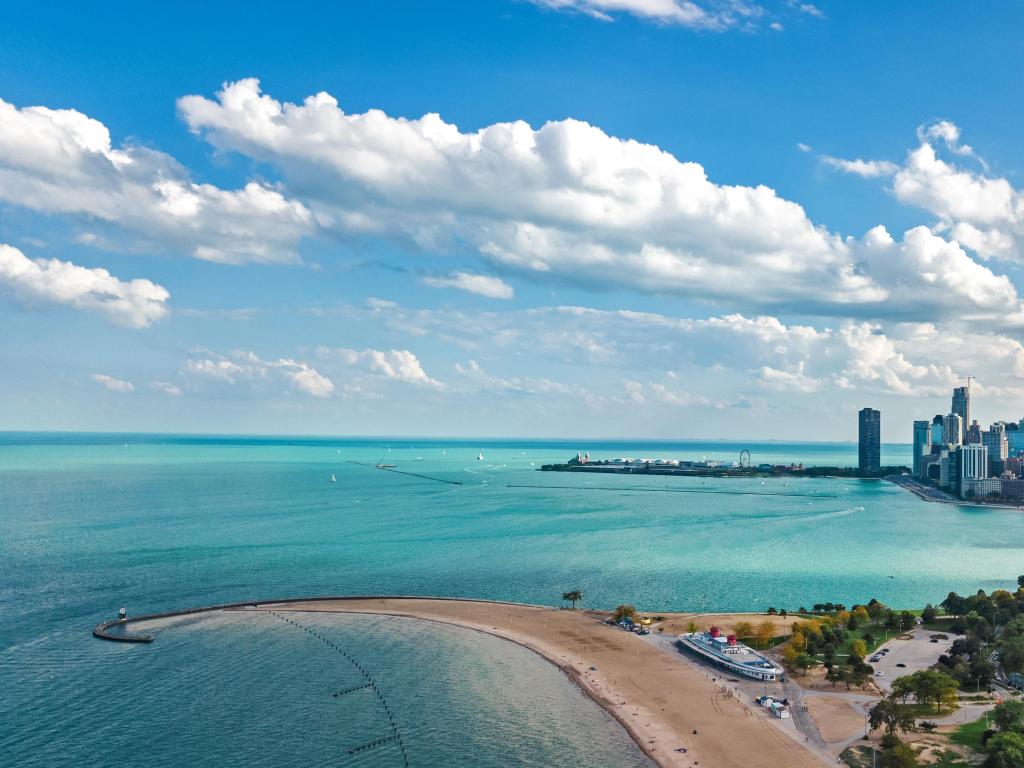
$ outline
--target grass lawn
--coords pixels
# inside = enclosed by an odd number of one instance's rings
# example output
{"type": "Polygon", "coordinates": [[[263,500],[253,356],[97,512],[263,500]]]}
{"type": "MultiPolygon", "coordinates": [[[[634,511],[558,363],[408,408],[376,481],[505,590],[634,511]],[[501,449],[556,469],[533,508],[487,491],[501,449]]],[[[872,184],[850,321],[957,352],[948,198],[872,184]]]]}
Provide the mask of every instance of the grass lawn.
{"type": "Polygon", "coordinates": [[[969,748],[980,753],[984,752],[982,741],[982,736],[986,729],[986,721],[984,717],[974,722],[967,723],[958,727],[950,736],[950,741],[969,748]]]}
{"type": "Polygon", "coordinates": [[[925,703],[910,703],[906,705],[910,712],[914,714],[915,718],[927,720],[927,719],[946,716],[958,710],[960,705],[945,706],[941,707],[937,713],[933,702],[925,703]]]}
{"type": "Polygon", "coordinates": [[[950,616],[939,616],[933,621],[922,624],[922,627],[927,630],[934,632],[940,632],[950,634],[952,640],[952,634],[950,631],[950,627],[955,621],[954,617],[950,616]]]}
{"type": "Polygon", "coordinates": [[[755,637],[743,637],[737,638],[738,641],[751,647],[759,650],[763,650],[768,648],[772,648],[784,642],[789,639],[790,635],[782,635],[771,638],[766,646],[761,647],[757,638],[755,637]]]}

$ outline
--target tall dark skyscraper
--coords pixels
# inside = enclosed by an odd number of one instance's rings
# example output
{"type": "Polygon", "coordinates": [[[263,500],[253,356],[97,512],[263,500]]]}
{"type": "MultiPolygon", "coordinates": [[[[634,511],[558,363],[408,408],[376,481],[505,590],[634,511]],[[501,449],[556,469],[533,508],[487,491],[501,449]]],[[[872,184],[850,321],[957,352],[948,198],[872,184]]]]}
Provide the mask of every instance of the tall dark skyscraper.
{"type": "Polygon", "coordinates": [[[869,408],[865,408],[859,411],[859,467],[861,471],[870,472],[877,471],[880,467],[880,411],[869,408]]]}
{"type": "Polygon", "coordinates": [[[963,429],[965,433],[971,424],[970,417],[970,392],[969,387],[958,387],[953,389],[951,413],[959,415],[962,420],[963,429]]]}

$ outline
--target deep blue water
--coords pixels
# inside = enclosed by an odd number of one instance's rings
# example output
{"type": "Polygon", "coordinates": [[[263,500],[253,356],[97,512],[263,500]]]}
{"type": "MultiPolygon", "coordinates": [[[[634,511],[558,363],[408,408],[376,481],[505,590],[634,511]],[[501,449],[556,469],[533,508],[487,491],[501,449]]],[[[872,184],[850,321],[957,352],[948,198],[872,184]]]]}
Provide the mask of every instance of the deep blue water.
{"type": "MultiPolygon", "coordinates": [[[[627,600],[649,609],[743,610],[880,599],[899,608],[938,601],[949,591],[1010,586],[1024,569],[1024,516],[1012,511],[929,504],[888,483],[850,480],[724,480],[539,473],[536,467],[586,449],[596,456],[733,457],[748,447],[754,461],[855,464],[856,446],[849,444],[536,442],[215,438],[0,434],[0,765],[107,765],[121,761],[129,748],[152,749],[147,765],[241,765],[326,764],[374,729],[363,720],[374,713],[342,714],[320,695],[343,674],[337,659],[322,656],[266,618],[240,616],[164,628],[154,645],[135,649],[94,641],[88,629],[124,604],[135,614],[221,602],[319,594],[385,593],[482,597],[554,604],[567,589],[581,588],[590,606],[608,607],[627,600]],[[382,458],[406,471],[463,484],[454,485],[373,469],[382,458]],[[288,727],[313,736],[300,742],[281,734],[288,727]]],[[[640,758],[622,731],[553,669],[521,649],[471,633],[382,618],[335,626],[339,641],[375,669],[407,734],[414,765],[629,765],[640,758]],[[516,684],[497,696],[490,675],[516,684]]],[[[884,446],[883,462],[906,463],[908,446],[884,446]]]]}

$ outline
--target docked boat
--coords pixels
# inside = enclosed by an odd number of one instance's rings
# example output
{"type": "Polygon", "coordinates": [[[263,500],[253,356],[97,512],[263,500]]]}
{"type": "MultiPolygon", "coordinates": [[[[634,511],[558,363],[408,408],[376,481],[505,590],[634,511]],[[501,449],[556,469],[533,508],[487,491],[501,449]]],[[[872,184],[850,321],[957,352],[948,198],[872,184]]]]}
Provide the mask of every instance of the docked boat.
{"type": "Polygon", "coordinates": [[[784,669],[763,655],[738,641],[735,635],[722,635],[719,627],[711,627],[710,631],[681,634],[677,638],[677,646],[684,651],[731,673],[762,681],[784,680],[784,669]]]}

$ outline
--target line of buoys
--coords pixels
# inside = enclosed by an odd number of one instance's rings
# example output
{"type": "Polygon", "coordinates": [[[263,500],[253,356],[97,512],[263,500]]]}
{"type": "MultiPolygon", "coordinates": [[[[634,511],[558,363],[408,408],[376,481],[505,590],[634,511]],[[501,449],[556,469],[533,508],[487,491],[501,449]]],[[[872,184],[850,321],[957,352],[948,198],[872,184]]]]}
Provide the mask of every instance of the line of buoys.
{"type": "Polygon", "coordinates": [[[267,612],[283,621],[301,629],[320,640],[327,646],[335,650],[358,670],[366,682],[358,686],[354,686],[335,693],[332,697],[337,698],[359,690],[368,689],[373,691],[387,716],[393,734],[389,736],[347,750],[350,755],[384,745],[393,741],[398,744],[405,768],[409,768],[409,761],[399,729],[387,701],[370,674],[363,668],[361,664],[346,651],[320,633],[273,610],[267,612]]]}
{"type": "Polygon", "coordinates": [[[384,737],[368,743],[351,748],[347,750],[350,755],[380,746],[386,743],[397,740],[396,734],[388,737],[384,737]]]}

